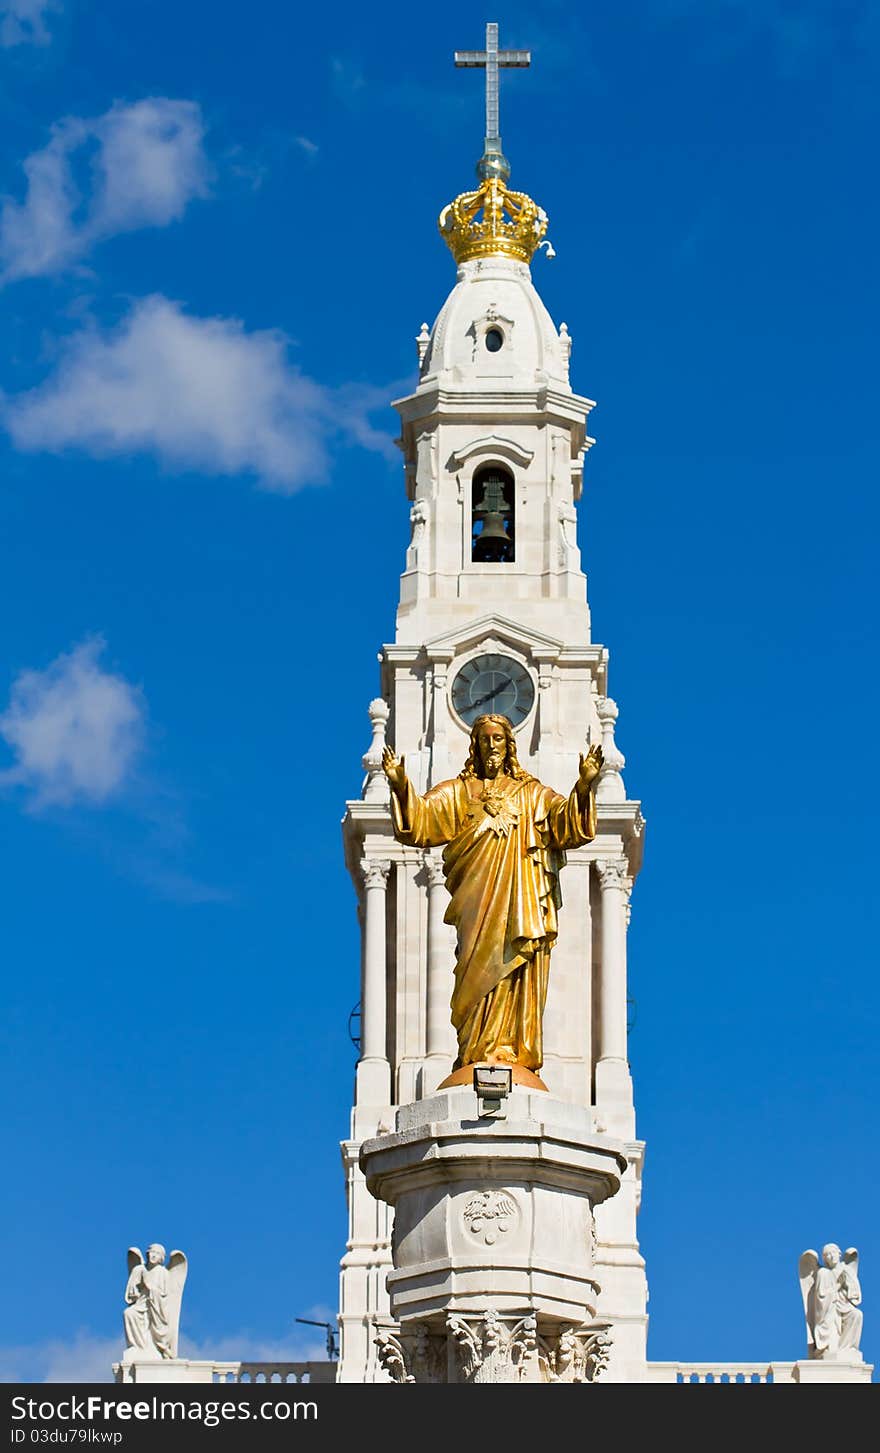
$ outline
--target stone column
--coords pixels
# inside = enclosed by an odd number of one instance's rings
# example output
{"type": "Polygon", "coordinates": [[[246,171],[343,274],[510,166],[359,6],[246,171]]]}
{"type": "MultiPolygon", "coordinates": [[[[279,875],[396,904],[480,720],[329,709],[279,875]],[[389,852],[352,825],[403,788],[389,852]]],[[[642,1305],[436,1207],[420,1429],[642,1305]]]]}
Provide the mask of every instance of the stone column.
{"type": "Polygon", "coordinates": [[[386,1041],[386,887],[391,865],[388,859],[363,858],[361,864],[364,882],[364,964],[361,1018],[361,1055],[357,1071],[357,1098],[359,1104],[385,1105],[390,1103],[390,1066],[387,1058],[386,1041]]]}
{"type": "Polygon", "coordinates": [[[596,860],[596,867],[601,888],[601,965],[599,1031],[599,1057],[596,1068],[596,1105],[608,1102],[631,1105],[632,1092],[627,1057],[627,973],[626,952],[627,912],[631,880],[628,875],[628,864],[625,858],[596,860]]]}
{"type": "Polygon", "coordinates": [[[538,774],[543,781],[553,781],[557,767],[557,756],[563,745],[559,731],[559,713],[558,692],[554,690],[554,664],[559,654],[559,647],[535,647],[532,654],[538,669],[538,700],[537,713],[538,735],[537,768],[538,774]]]}
{"type": "Polygon", "coordinates": [[[449,649],[430,652],[431,668],[431,750],[430,785],[435,785],[449,777],[449,758],[446,728],[449,712],[447,701],[447,684],[449,667],[455,653],[449,649]]]}
{"type": "Polygon", "coordinates": [[[440,853],[425,852],[424,861],[428,900],[427,934],[426,1050],[429,1063],[426,1067],[423,1093],[429,1093],[450,1073],[455,1053],[455,1037],[450,1018],[450,1003],[454,974],[454,943],[451,929],[443,922],[449,900],[440,853]]]}

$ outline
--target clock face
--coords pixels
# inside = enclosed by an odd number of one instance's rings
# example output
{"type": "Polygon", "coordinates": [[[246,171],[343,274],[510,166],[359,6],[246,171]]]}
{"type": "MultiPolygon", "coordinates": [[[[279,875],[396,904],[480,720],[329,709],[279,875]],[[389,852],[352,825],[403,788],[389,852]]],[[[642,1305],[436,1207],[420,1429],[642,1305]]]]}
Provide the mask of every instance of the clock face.
{"type": "Polygon", "coordinates": [[[522,723],[530,711],[534,702],[535,690],[531,675],[521,663],[509,657],[498,654],[485,654],[472,659],[464,665],[453,680],[451,691],[452,704],[459,717],[469,727],[482,714],[497,714],[506,716],[515,727],[522,723]]]}

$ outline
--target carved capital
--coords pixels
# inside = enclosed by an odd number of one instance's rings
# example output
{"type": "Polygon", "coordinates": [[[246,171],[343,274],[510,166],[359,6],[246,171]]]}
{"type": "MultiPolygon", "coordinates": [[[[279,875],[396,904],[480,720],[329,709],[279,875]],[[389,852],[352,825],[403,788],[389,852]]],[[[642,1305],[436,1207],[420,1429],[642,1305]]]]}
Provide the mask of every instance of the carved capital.
{"type": "Polygon", "coordinates": [[[607,1367],[612,1343],[608,1324],[539,1327],[535,1312],[499,1314],[491,1305],[485,1311],[461,1314],[447,1314],[445,1328],[437,1323],[411,1323],[378,1331],[375,1340],[380,1364],[395,1383],[514,1383],[533,1382],[579,1383],[595,1381],[607,1367]]]}
{"type": "Polygon", "coordinates": [[[445,1383],[447,1379],[447,1347],[445,1334],[434,1332],[419,1322],[393,1332],[384,1329],[374,1339],[378,1352],[378,1359],[394,1382],[401,1383],[445,1383]]]}
{"type": "Polygon", "coordinates": [[[385,890],[391,866],[390,860],[385,859],[363,858],[361,862],[361,867],[365,889],[380,889],[385,890]]]}
{"type": "Polygon", "coordinates": [[[570,1327],[561,1330],[549,1355],[550,1382],[578,1383],[595,1381],[607,1367],[612,1343],[612,1339],[607,1326],[590,1329],[570,1327]]]}
{"type": "Polygon", "coordinates": [[[445,886],[445,875],[442,857],[438,854],[425,851],[423,860],[429,891],[439,887],[445,886]]]}
{"type": "Polygon", "coordinates": [[[595,863],[601,886],[603,891],[618,890],[628,894],[632,886],[632,881],[628,874],[628,863],[624,857],[614,859],[597,859],[595,863]]]}
{"type": "Polygon", "coordinates": [[[398,1336],[393,1333],[382,1331],[374,1339],[380,1364],[395,1383],[414,1383],[416,1378],[408,1371],[404,1348],[398,1336]]]}
{"type": "Polygon", "coordinates": [[[467,1383],[503,1383],[539,1380],[537,1323],[534,1313],[529,1313],[518,1320],[500,1317],[496,1310],[490,1307],[484,1313],[471,1316],[448,1315],[447,1330],[457,1355],[459,1379],[467,1383]]]}

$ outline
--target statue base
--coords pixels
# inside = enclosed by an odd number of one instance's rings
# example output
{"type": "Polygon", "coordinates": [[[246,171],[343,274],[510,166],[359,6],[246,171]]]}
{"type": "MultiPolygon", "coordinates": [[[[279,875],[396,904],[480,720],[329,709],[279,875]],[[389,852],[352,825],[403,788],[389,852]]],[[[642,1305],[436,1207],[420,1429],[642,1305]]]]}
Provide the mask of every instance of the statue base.
{"type": "MultiPolygon", "coordinates": [[[[392,1269],[387,1278],[394,1328],[381,1331],[377,1339],[381,1362],[394,1380],[404,1382],[512,1382],[591,1381],[608,1360],[608,1329],[595,1320],[599,1288],[593,1276],[594,1206],[617,1193],[628,1164],[621,1143],[594,1131],[588,1109],[552,1099],[547,1091],[516,1085],[499,1113],[486,1112],[472,1086],[459,1083],[397,1111],[395,1131],[364,1142],[359,1159],[370,1193],[393,1206],[392,1269]]],[[[474,1077],[473,1066],[456,1073],[474,1077]]]]}
{"type": "Polygon", "coordinates": [[[472,1086],[474,1071],[479,1068],[487,1067],[498,1068],[509,1068],[512,1072],[512,1085],[549,1094],[548,1088],[537,1074],[526,1067],[518,1064],[512,1065],[497,1060],[487,1060],[472,1063],[455,1070],[438,1084],[436,1093],[444,1089],[462,1086],[472,1086]]]}
{"type": "Polygon", "coordinates": [[[849,1355],[839,1354],[834,1358],[814,1358],[799,1361],[794,1365],[793,1380],[800,1384],[825,1385],[844,1383],[871,1383],[874,1369],[872,1364],[864,1362],[861,1353],[854,1350],[849,1355]]]}
{"type": "Polygon", "coordinates": [[[130,1356],[132,1349],[127,1349],[122,1362],[113,1364],[114,1381],[118,1383],[213,1383],[215,1367],[214,1361],[196,1360],[183,1358],[165,1359],[158,1357],[152,1358],[137,1350],[130,1356]]]}

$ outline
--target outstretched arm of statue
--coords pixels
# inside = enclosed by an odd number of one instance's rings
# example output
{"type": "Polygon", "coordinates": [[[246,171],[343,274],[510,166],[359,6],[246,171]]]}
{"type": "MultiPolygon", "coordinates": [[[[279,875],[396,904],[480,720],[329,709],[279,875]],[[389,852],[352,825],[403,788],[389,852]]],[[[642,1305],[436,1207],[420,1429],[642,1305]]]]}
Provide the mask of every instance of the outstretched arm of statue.
{"type": "MultiPolygon", "coordinates": [[[[449,842],[459,828],[456,807],[456,782],[439,783],[422,796],[416,792],[407,776],[404,764],[397,757],[392,748],[386,746],[383,752],[382,765],[391,788],[391,811],[394,834],[398,841],[410,846],[423,847],[438,846],[449,842]]],[[[460,781],[457,786],[462,790],[460,781]]]]}
{"type": "Polygon", "coordinates": [[[579,803],[582,811],[587,811],[591,790],[602,769],[604,759],[602,747],[597,744],[590,747],[587,755],[581,754],[579,761],[579,773],[576,789],[579,803]]]}
{"type": "Polygon", "coordinates": [[[542,830],[546,837],[547,845],[562,851],[579,847],[595,838],[597,830],[597,811],[594,787],[603,766],[602,748],[597,745],[590,748],[586,755],[580,756],[578,777],[569,796],[565,798],[551,791],[542,830]]]}
{"type": "Polygon", "coordinates": [[[382,760],[382,766],[391,787],[396,796],[402,801],[406,799],[407,777],[403,762],[397,758],[392,748],[386,744],[383,751],[382,760]]]}

